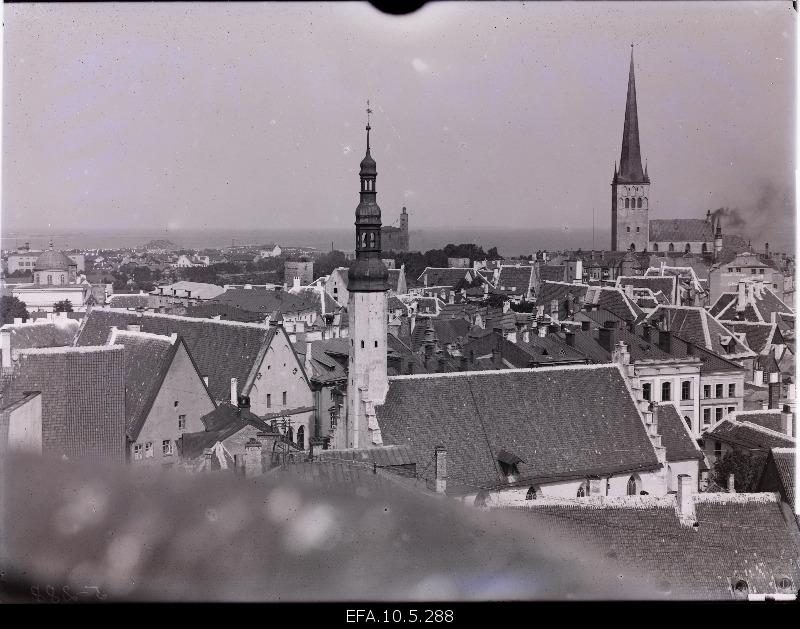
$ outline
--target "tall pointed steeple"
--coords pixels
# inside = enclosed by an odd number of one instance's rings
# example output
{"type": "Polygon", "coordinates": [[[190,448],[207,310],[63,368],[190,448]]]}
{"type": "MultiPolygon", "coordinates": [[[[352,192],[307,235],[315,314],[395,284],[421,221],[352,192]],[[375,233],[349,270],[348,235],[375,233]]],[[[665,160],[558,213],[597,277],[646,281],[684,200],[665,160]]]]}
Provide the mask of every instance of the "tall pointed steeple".
{"type": "Polygon", "coordinates": [[[633,45],[631,45],[631,54],[623,135],[620,163],[618,178],[619,183],[646,183],[647,179],[643,171],[640,147],[634,66],[633,45]]]}

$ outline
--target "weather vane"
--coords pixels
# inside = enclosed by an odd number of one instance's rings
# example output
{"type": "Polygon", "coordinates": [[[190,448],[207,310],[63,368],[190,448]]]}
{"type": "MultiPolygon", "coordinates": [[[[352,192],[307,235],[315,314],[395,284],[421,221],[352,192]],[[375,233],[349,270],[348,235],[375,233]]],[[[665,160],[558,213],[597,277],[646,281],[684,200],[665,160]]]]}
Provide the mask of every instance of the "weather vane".
{"type": "Polygon", "coordinates": [[[369,104],[369,100],[367,100],[367,109],[366,109],[368,120],[367,125],[369,128],[370,124],[370,114],[373,113],[372,109],[371,109],[369,104]]]}

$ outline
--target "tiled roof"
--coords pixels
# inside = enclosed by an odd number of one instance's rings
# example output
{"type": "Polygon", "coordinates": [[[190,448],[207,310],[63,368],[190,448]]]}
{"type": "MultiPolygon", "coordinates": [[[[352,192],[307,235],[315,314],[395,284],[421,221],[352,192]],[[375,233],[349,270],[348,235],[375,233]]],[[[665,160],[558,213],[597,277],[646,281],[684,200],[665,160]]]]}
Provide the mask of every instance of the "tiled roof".
{"type": "Polygon", "coordinates": [[[541,265],[539,268],[539,274],[541,281],[553,281],[562,282],[566,280],[567,276],[567,267],[564,265],[541,265]]]}
{"type": "Polygon", "coordinates": [[[310,357],[312,368],[312,379],[318,382],[327,383],[347,379],[350,344],[350,338],[335,338],[333,339],[316,340],[309,343],[310,357]]]}
{"type": "Polygon", "coordinates": [[[506,484],[495,458],[500,449],[511,451],[526,462],[518,467],[522,479],[614,473],[631,470],[655,469],[658,464],[653,447],[646,433],[642,419],[617,366],[550,367],[536,370],[512,370],[391,377],[385,403],[375,408],[385,444],[409,445],[422,470],[439,444],[447,448],[448,480],[475,487],[492,487],[506,484]]]}
{"type": "Polygon", "coordinates": [[[59,318],[54,321],[40,320],[33,323],[15,324],[6,324],[2,326],[2,330],[10,330],[11,350],[50,347],[67,346],[73,343],[80,324],[77,320],[65,318],[59,318]]]}
{"type": "Polygon", "coordinates": [[[3,391],[2,405],[21,399],[28,391],[40,391],[42,395],[42,428],[43,452],[57,456],[65,455],[70,458],[106,459],[121,462],[125,460],[126,449],[125,432],[125,361],[123,347],[65,347],[22,350],[18,356],[18,362],[3,391]]]}
{"type": "Polygon", "coordinates": [[[388,474],[380,473],[374,473],[372,468],[357,464],[352,461],[330,461],[325,460],[312,462],[306,461],[300,461],[277,466],[267,472],[266,478],[294,479],[324,487],[336,487],[354,485],[363,490],[367,487],[376,488],[384,488],[396,485],[388,474]]]}
{"type": "Polygon", "coordinates": [[[379,447],[368,448],[331,450],[315,450],[315,459],[322,461],[352,461],[372,467],[373,465],[379,468],[397,466],[409,465],[417,463],[411,448],[403,445],[388,445],[379,447]]]}
{"type": "Polygon", "coordinates": [[[790,505],[795,506],[795,470],[796,448],[773,448],[770,454],[773,459],[779,477],[788,501],[790,505]]]}
{"type": "Polygon", "coordinates": [[[662,439],[662,445],[666,447],[666,453],[667,461],[672,462],[690,460],[702,460],[704,456],[698,445],[692,437],[684,421],[675,405],[671,403],[663,403],[658,405],[658,431],[662,439]]]}
{"type": "Polygon", "coordinates": [[[714,238],[711,223],[701,219],[649,219],[649,242],[674,242],[677,249],[687,242],[711,242],[714,238]]]}
{"type": "Polygon", "coordinates": [[[313,311],[319,311],[319,298],[312,290],[299,294],[293,294],[287,291],[281,290],[249,289],[229,289],[214,299],[212,303],[231,305],[246,311],[267,314],[277,311],[285,315],[313,311]]]}
{"type": "Polygon", "coordinates": [[[715,424],[706,434],[707,438],[715,439],[739,447],[751,450],[766,450],[779,447],[794,447],[795,439],[776,431],[765,428],[749,421],[739,421],[729,416],[715,424]]]}
{"type": "Polygon", "coordinates": [[[744,333],[746,338],[748,347],[753,351],[759,354],[767,353],[773,344],[780,344],[783,342],[777,329],[777,324],[754,322],[731,321],[723,320],[722,323],[730,330],[736,333],[744,333]]]}
{"type": "Polygon", "coordinates": [[[461,282],[468,278],[466,281],[471,281],[475,275],[472,269],[456,268],[441,268],[427,267],[420,275],[417,281],[421,284],[425,283],[424,279],[427,275],[427,286],[444,286],[455,287],[461,282]]]}
{"type": "MultiPolygon", "coordinates": [[[[723,371],[742,371],[744,368],[740,365],[728,359],[718,355],[698,345],[691,343],[691,354],[689,354],[689,348],[690,342],[672,333],[670,344],[670,355],[676,358],[686,358],[690,356],[698,358],[701,362],[700,372],[703,374],[715,373],[723,371]]],[[[654,336],[658,334],[658,331],[653,331],[654,336]]]]}
{"type": "MultiPolygon", "coordinates": [[[[438,342],[443,347],[449,344],[455,344],[461,339],[466,340],[470,327],[469,322],[463,319],[450,318],[446,319],[435,318],[431,319],[438,342]]],[[[415,351],[421,348],[427,326],[424,321],[416,324],[412,331],[411,338],[411,349],[415,351]]]]}
{"type": "MultiPolygon", "coordinates": [[[[748,422],[774,431],[783,433],[782,426],[782,414],[780,410],[774,409],[737,411],[729,415],[730,418],[740,422],[748,422]]],[[[792,435],[795,432],[791,430],[792,435]]]]}
{"type": "Polygon", "coordinates": [[[579,304],[580,300],[585,298],[589,286],[585,284],[574,284],[563,282],[552,282],[546,281],[541,284],[538,295],[536,297],[536,306],[544,306],[544,313],[549,316],[552,300],[557,300],[559,305],[559,316],[565,319],[567,312],[566,302],[569,295],[572,295],[574,305],[573,307],[576,311],[580,309],[579,304]]]}
{"type": "Polygon", "coordinates": [[[188,307],[186,312],[186,316],[197,318],[212,318],[219,317],[223,320],[253,323],[263,323],[266,318],[266,314],[262,312],[253,312],[239,308],[231,304],[210,301],[188,307]]]}
{"type": "Polygon", "coordinates": [[[635,322],[639,322],[645,318],[645,314],[637,304],[629,299],[620,288],[601,287],[596,302],[597,306],[611,312],[626,321],[635,322]]]}
{"type": "Polygon", "coordinates": [[[534,267],[531,265],[521,266],[501,266],[499,276],[495,287],[500,291],[509,295],[520,296],[525,298],[530,296],[530,290],[533,280],[534,267]]]}
{"type": "Polygon", "coordinates": [[[148,308],[150,296],[147,294],[114,294],[109,296],[107,302],[111,307],[120,308],[129,308],[133,309],[140,308],[148,308]]]}
{"type": "Polygon", "coordinates": [[[249,375],[259,359],[259,353],[269,345],[277,328],[262,325],[148,313],[139,313],[122,310],[101,310],[93,309],[86,319],[76,341],[77,346],[105,344],[113,325],[123,330],[130,324],[141,325],[141,331],[168,336],[175,333],[183,339],[202,376],[209,376],[209,389],[216,400],[230,400],[230,378],[237,377],[240,394],[249,375]]]}
{"type": "Polygon", "coordinates": [[[674,496],[647,501],[640,497],[599,504],[591,499],[575,500],[558,504],[535,500],[513,510],[528,513],[531,522],[549,530],[561,531],[577,548],[601,548],[610,571],[618,568],[630,583],[643,581],[668,598],[709,600],[733,599],[733,586],[741,579],[746,581],[752,594],[776,593],[776,579],[785,575],[793,580],[792,594],[800,581],[800,550],[797,539],[796,524],[787,518],[775,494],[698,494],[693,497],[695,505],[696,527],[683,524],[677,514],[674,496]]]}
{"type": "Polygon", "coordinates": [[[128,438],[132,441],[136,441],[163,381],[169,369],[178,348],[178,343],[170,337],[138,332],[116,330],[109,339],[109,345],[122,345],[125,349],[126,426],[128,438]]]}
{"type": "Polygon", "coordinates": [[[793,311],[791,307],[779,299],[771,289],[757,284],[747,286],[744,311],[737,311],[738,292],[723,293],[712,306],[709,311],[714,316],[722,320],[732,320],[741,318],[747,321],[756,322],[771,322],[772,313],[792,313],[793,311]]]}
{"type": "Polygon", "coordinates": [[[685,339],[724,357],[747,358],[755,354],[742,343],[721,323],[701,307],[677,306],[667,306],[661,305],[648,316],[647,320],[651,322],[663,320],[666,328],[685,339]],[[723,344],[723,340],[732,339],[733,346],[730,350],[723,344]]]}

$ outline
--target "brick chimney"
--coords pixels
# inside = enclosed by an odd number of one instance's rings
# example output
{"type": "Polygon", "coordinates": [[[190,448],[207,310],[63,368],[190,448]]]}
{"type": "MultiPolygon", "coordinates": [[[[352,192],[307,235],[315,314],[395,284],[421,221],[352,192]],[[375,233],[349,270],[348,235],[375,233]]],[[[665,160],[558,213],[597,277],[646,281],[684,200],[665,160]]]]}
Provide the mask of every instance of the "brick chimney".
{"type": "Polygon", "coordinates": [[[727,488],[729,493],[736,493],[735,484],[735,474],[731,472],[728,476],[727,483],[727,488]]]}
{"type": "Polygon", "coordinates": [[[607,351],[612,353],[616,339],[616,327],[615,323],[611,321],[607,321],[602,328],[599,329],[598,334],[598,343],[607,351]]]}
{"type": "Polygon", "coordinates": [[[666,353],[671,353],[671,332],[668,330],[659,330],[658,339],[658,345],[660,349],[666,353]]]}
{"type": "Polygon", "coordinates": [[[677,506],[680,517],[694,520],[695,516],[695,508],[693,494],[695,494],[691,475],[686,474],[679,474],[677,480],[678,480],[677,495],[677,506]]]}
{"type": "Polygon", "coordinates": [[[769,375],[768,402],[768,409],[775,409],[780,408],[779,402],[780,402],[781,387],[779,379],[779,372],[771,372],[769,375]]]}
{"type": "Polygon", "coordinates": [[[262,447],[261,442],[256,439],[251,437],[245,444],[244,465],[244,475],[248,478],[263,474],[262,457],[262,447]]]}

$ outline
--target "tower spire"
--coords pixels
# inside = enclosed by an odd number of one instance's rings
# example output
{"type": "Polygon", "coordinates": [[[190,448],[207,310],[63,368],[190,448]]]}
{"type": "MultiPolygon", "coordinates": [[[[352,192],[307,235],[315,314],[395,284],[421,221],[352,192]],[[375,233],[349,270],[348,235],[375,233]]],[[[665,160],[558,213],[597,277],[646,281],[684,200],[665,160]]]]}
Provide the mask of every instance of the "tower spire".
{"type": "Polygon", "coordinates": [[[371,128],[370,121],[370,114],[373,113],[370,107],[369,100],[367,98],[367,106],[366,110],[367,116],[367,123],[366,127],[367,135],[367,155],[371,154],[370,153],[370,138],[369,136],[371,128]]]}
{"type": "Polygon", "coordinates": [[[642,167],[640,148],[634,66],[633,45],[631,43],[631,53],[627,96],[621,154],[619,172],[620,181],[627,183],[643,183],[646,179],[642,167]]]}

